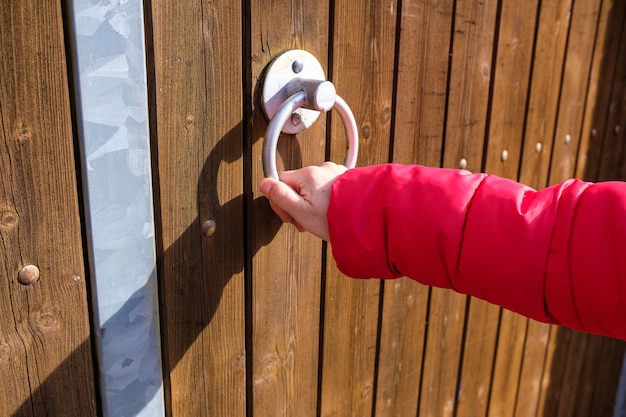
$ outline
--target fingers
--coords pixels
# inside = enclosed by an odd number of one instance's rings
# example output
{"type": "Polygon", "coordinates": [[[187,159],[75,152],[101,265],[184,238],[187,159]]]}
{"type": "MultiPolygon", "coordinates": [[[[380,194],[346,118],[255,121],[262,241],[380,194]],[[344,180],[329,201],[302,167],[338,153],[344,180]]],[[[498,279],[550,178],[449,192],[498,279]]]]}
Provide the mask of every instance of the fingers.
{"type": "Polygon", "coordinates": [[[271,179],[264,179],[260,185],[260,189],[266,196],[269,200],[272,208],[281,219],[285,222],[291,222],[295,224],[293,220],[293,213],[297,213],[302,207],[304,201],[302,198],[292,187],[285,183],[271,179]]]}

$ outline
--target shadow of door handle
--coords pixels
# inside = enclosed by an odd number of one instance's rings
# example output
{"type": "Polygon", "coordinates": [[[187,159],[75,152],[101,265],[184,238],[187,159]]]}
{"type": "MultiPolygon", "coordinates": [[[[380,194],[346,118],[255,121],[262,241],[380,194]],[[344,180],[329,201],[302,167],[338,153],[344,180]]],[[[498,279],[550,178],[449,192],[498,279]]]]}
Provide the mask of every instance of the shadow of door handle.
{"type": "Polygon", "coordinates": [[[269,120],[264,140],[262,160],[265,177],[279,180],[276,164],[276,153],[279,136],[281,132],[292,134],[298,133],[309,127],[318,117],[320,113],[335,108],[343,121],[348,142],[348,147],[344,165],[348,168],[355,168],[358,154],[358,130],[353,113],[345,101],[337,94],[334,85],[326,79],[321,65],[311,53],[300,50],[290,50],[280,55],[270,63],[265,78],[262,95],[263,108],[269,120]]]}

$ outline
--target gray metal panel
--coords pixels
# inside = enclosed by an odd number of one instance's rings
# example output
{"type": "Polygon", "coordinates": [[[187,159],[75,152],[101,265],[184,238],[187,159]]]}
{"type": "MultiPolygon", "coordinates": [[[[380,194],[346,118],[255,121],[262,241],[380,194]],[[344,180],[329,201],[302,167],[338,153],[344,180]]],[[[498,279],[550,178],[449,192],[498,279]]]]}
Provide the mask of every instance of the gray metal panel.
{"type": "Polygon", "coordinates": [[[143,16],[143,5],[141,0],[72,0],[73,36],[77,99],[77,112],[81,149],[91,275],[104,416],[164,416],[155,256],[154,228],[149,140],[143,16]]]}

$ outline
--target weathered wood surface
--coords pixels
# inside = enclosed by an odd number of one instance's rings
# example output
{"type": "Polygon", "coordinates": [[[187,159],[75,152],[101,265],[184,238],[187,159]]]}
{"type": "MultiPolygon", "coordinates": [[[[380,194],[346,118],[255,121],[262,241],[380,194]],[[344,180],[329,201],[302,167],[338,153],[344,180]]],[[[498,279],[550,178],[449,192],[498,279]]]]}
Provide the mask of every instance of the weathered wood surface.
{"type": "MultiPolygon", "coordinates": [[[[626,107],[623,100],[626,87],[626,3],[614,0],[569,0],[525,2],[511,0],[377,1],[178,1],[152,0],[147,16],[153,156],[167,413],[172,416],[559,416],[610,415],[625,343],[538,323],[468,296],[426,287],[406,278],[388,282],[351,280],[338,272],[328,245],[277,220],[257,187],[262,177],[261,148],[267,123],[258,100],[265,66],[284,50],[299,48],[314,54],[354,112],[361,137],[360,166],[393,161],[483,171],[519,180],[538,189],[574,176],[591,180],[626,179],[626,107]],[[218,227],[210,238],[202,235],[202,224],[213,219],[218,227]]],[[[69,95],[64,60],[61,12],[58,6],[6,3],[0,12],[3,79],[0,92],[3,139],[0,143],[0,226],[3,267],[0,291],[10,302],[0,304],[0,415],[94,415],[95,404],[72,145],[69,95]],[[15,283],[16,273],[26,262],[40,265],[43,279],[30,288],[15,283]],[[86,377],[71,376],[74,402],[62,394],[70,369],[86,377]]],[[[342,121],[332,111],[329,124],[322,118],[310,129],[294,138],[280,137],[278,156],[280,170],[344,159],[345,149],[342,121]]]]}
{"type": "Polygon", "coordinates": [[[158,269],[160,276],[163,351],[169,408],[172,416],[246,415],[246,372],[244,266],[244,181],[243,142],[242,35],[241,10],[239,4],[223,1],[153,1],[151,12],[154,78],[152,82],[153,139],[157,187],[156,203],[161,243],[158,269]],[[212,237],[203,237],[202,226],[208,219],[216,222],[216,230],[212,237]]]}
{"type": "Polygon", "coordinates": [[[72,126],[61,9],[60,2],[14,2],[6,0],[0,4],[0,133],[0,325],[0,416],[96,415],[96,398],[90,340],[89,318],[75,168],[72,126]],[[38,281],[31,285],[23,285],[18,282],[18,272],[28,264],[36,265],[40,272],[38,281]]]}
{"type": "MultiPolygon", "coordinates": [[[[355,2],[348,0],[334,1],[332,79],[339,93],[351,106],[359,127],[360,145],[359,166],[388,162],[391,133],[397,5],[395,1],[384,2],[372,1],[355,2]]],[[[336,267],[329,248],[326,275],[321,393],[321,416],[356,415],[371,415],[376,393],[376,364],[381,283],[375,280],[351,280],[342,275],[336,267]]],[[[332,161],[342,161],[345,155],[344,130],[340,117],[332,117],[330,155],[332,161]]]]}
{"type": "MultiPolygon", "coordinates": [[[[250,29],[247,33],[250,50],[245,52],[250,58],[249,73],[245,74],[248,87],[246,113],[246,159],[252,170],[247,172],[248,211],[249,303],[246,308],[249,328],[248,360],[249,378],[249,409],[254,416],[313,416],[317,414],[319,385],[320,317],[322,282],[322,243],[313,236],[300,234],[292,225],[281,225],[257,187],[262,177],[261,150],[267,122],[258,100],[262,86],[263,70],[272,59],[282,52],[291,49],[304,49],[316,56],[328,75],[329,15],[329,1],[306,2],[274,1],[250,1],[250,29]]],[[[322,117],[315,125],[295,138],[283,134],[279,140],[277,156],[280,171],[320,163],[325,159],[325,124],[322,117]]]]}

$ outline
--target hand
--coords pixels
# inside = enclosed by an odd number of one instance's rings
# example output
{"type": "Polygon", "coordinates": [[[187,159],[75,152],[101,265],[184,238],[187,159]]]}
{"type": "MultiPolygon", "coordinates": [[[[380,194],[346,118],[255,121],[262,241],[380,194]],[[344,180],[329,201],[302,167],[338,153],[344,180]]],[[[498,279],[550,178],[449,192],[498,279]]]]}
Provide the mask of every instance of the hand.
{"type": "Polygon", "coordinates": [[[348,168],[331,162],[327,162],[318,168],[313,166],[291,171],[284,171],[279,174],[280,181],[267,178],[260,183],[260,190],[269,199],[271,207],[283,221],[294,224],[300,232],[308,231],[324,240],[329,240],[329,235],[327,215],[332,185],[335,179],[345,172],[348,168]]]}

